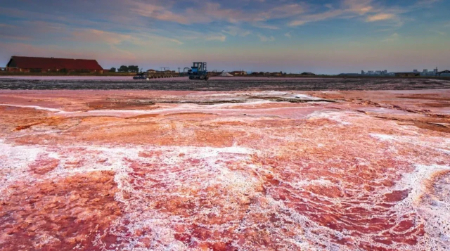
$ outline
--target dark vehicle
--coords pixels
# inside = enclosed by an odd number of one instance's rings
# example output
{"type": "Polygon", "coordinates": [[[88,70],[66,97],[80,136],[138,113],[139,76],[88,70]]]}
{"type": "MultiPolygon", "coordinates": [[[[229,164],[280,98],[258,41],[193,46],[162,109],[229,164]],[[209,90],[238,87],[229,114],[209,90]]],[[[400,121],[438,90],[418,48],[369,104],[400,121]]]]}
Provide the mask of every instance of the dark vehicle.
{"type": "Polygon", "coordinates": [[[191,68],[188,72],[189,79],[194,80],[208,80],[207,63],[205,62],[194,62],[192,67],[191,68]]]}
{"type": "Polygon", "coordinates": [[[146,73],[137,73],[133,78],[134,80],[147,79],[147,77],[146,73]]]}

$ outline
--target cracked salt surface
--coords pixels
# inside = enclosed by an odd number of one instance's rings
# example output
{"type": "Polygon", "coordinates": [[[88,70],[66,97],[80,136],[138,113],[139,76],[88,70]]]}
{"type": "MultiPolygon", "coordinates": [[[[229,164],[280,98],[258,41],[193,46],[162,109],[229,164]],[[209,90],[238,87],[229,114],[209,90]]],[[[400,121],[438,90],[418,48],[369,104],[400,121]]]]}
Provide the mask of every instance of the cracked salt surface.
{"type": "MultiPolygon", "coordinates": [[[[412,173],[404,174],[401,180],[396,184],[395,189],[400,190],[410,190],[409,194],[407,198],[395,206],[399,210],[404,210],[408,208],[413,208],[424,220],[425,228],[427,235],[421,239],[421,243],[424,247],[428,247],[432,250],[447,250],[450,246],[450,198],[446,198],[446,201],[437,201],[435,198],[440,195],[428,194],[431,192],[429,186],[436,186],[436,175],[440,173],[446,173],[448,178],[450,175],[450,166],[434,165],[429,166],[421,165],[416,165],[415,169],[412,173]],[[431,205],[427,203],[431,200],[431,205]]],[[[447,195],[450,191],[449,183],[446,183],[447,195]]]]}
{"type": "Polygon", "coordinates": [[[307,116],[307,119],[327,119],[335,121],[342,125],[350,125],[352,124],[345,119],[346,118],[350,115],[359,115],[353,112],[331,111],[315,111],[307,116]]]}
{"type": "Polygon", "coordinates": [[[450,154],[450,144],[448,140],[444,140],[441,138],[431,137],[427,137],[427,140],[417,140],[417,135],[413,137],[409,136],[405,136],[391,135],[371,133],[369,135],[374,138],[378,139],[382,141],[395,142],[399,142],[399,143],[415,145],[423,147],[430,148],[437,151],[445,153],[450,154]]]}
{"type": "MultiPolygon", "coordinates": [[[[278,121],[272,117],[268,119],[267,114],[289,110],[269,107],[255,111],[266,116],[263,123],[252,117],[219,116],[195,125],[203,129],[212,125],[211,131],[223,130],[232,135],[238,131],[245,131],[245,137],[233,139],[231,147],[211,147],[177,146],[172,142],[155,141],[154,145],[125,144],[114,141],[85,143],[81,137],[65,145],[64,140],[56,146],[36,145],[19,145],[12,140],[19,136],[35,136],[33,132],[26,131],[16,132],[6,141],[0,139],[0,179],[5,180],[0,185],[0,199],[7,199],[9,186],[22,182],[31,187],[42,182],[57,182],[68,177],[110,170],[118,190],[114,195],[115,202],[121,205],[123,214],[108,226],[107,233],[118,238],[107,248],[102,233],[95,232],[94,246],[104,250],[188,250],[237,248],[244,250],[276,249],[281,250],[445,250],[449,245],[449,209],[450,181],[447,175],[435,177],[449,171],[447,153],[450,141],[444,137],[433,137],[414,127],[400,127],[395,123],[384,123],[362,114],[345,111],[313,110],[298,106],[285,116],[294,119],[278,121]],[[29,167],[46,158],[58,161],[54,168],[45,173],[36,173],[29,167]],[[217,127],[217,121],[230,121],[229,125],[217,127]],[[314,118],[321,118],[339,122],[321,121],[314,118]],[[343,148],[341,138],[346,140],[343,148]]],[[[184,133],[182,121],[172,128],[162,121],[158,126],[176,133],[184,133]]],[[[41,231],[39,243],[56,242],[51,232],[41,231]]],[[[181,110],[199,111],[200,106],[183,104],[181,110]]],[[[207,111],[224,112],[215,105],[215,109],[201,108],[207,111]]],[[[95,124],[88,128],[93,131],[105,124],[95,124]]],[[[80,213],[81,218],[94,211],[87,210],[80,213]]],[[[114,119],[113,126],[121,126],[120,120],[114,119]]],[[[129,120],[122,120],[126,127],[129,120]]]]}
{"type": "Polygon", "coordinates": [[[43,110],[47,111],[61,113],[62,113],[66,112],[60,109],[44,107],[39,106],[25,105],[7,104],[0,104],[0,106],[7,106],[14,107],[25,108],[29,108],[39,110],[43,110]]]}

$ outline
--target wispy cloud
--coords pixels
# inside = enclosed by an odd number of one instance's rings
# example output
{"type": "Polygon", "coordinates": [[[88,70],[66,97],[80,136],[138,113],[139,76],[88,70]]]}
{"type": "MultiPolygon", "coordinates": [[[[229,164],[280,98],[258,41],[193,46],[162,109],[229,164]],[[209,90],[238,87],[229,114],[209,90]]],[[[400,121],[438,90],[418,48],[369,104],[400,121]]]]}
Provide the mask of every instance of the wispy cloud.
{"type": "Polygon", "coordinates": [[[269,29],[276,30],[280,28],[274,25],[272,25],[264,24],[256,23],[252,25],[255,27],[265,29],[269,29]]]}
{"type": "Polygon", "coordinates": [[[194,32],[189,32],[189,34],[184,36],[180,36],[178,39],[182,41],[195,41],[197,42],[202,41],[221,42],[225,42],[227,38],[227,36],[222,33],[213,32],[211,33],[205,33],[193,31],[194,32]]]}
{"type": "Polygon", "coordinates": [[[232,23],[250,22],[255,23],[256,27],[272,29],[276,26],[264,24],[260,24],[257,22],[263,22],[268,20],[293,17],[305,11],[301,4],[279,4],[266,10],[250,10],[244,11],[240,9],[225,8],[220,3],[214,2],[193,2],[193,7],[177,12],[170,9],[171,6],[165,3],[143,2],[132,0],[130,5],[131,7],[131,11],[141,16],[159,20],[183,24],[208,23],[215,21],[225,21],[232,23]]]}
{"type": "Polygon", "coordinates": [[[395,33],[391,35],[383,40],[381,41],[384,42],[392,42],[397,41],[399,40],[401,36],[397,33],[395,33]]]}
{"type": "Polygon", "coordinates": [[[446,36],[448,34],[445,32],[437,30],[433,30],[433,32],[442,36],[446,36]]]}
{"type": "Polygon", "coordinates": [[[290,33],[288,32],[289,33],[285,33],[284,36],[290,38],[292,37],[290,33]]]}
{"type": "Polygon", "coordinates": [[[367,17],[366,20],[368,22],[374,22],[379,21],[390,20],[396,17],[394,14],[386,13],[380,13],[378,14],[372,15],[367,17]]]}
{"type": "Polygon", "coordinates": [[[218,41],[225,42],[226,38],[226,36],[224,35],[209,35],[211,36],[207,36],[204,38],[208,41],[218,41]]]}
{"type": "Polygon", "coordinates": [[[416,5],[421,6],[427,7],[426,6],[430,7],[434,4],[438,2],[442,2],[442,0],[420,0],[416,2],[416,5]]]}
{"type": "Polygon", "coordinates": [[[239,36],[244,37],[250,35],[252,32],[248,30],[246,30],[236,26],[229,26],[222,30],[222,32],[228,34],[232,36],[239,36]]]}
{"type": "Polygon", "coordinates": [[[93,29],[76,29],[76,30],[72,32],[72,36],[68,39],[72,41],[77,41],[87,43],[103,43],[111,45],[116,45],[121,43],[124,41],[128,41],[134,38],[130,35],[116,33],[93,29]]]}
{"type": "Polygon", "coordinates": [[[373,1],[371,0],[344,0],[343,5],[344,8],[346,8],[346,11],[357,13],[360,15],[363,15],[370,12],[374,10],[373,3],[373,1]]]}
{"type": "Polygon", "coordinates": [[[260,41],[265,42],[271,42],[275,41],[275,38],[272,36],[268,37],[260,34],[258,36],[260,39],[260,41]]]}
{"type": "Polygon", "coordinates": [[[420,0],[407,6],[397,6],[393,5],[387,6],[380,1],[370,0],[342,0],[340,5],[337,6],[327,5],[325,11],[314,13],[308,13],[300,15],[296,18],[289,21],[287,25],[292,27],[304,25],[308,23],[340,18],[356,18],[361,19],[367,22],[371,22],[391,20],[391,25],[398,27],[402,26],[408,19],[402,17],[403,14],[417,10],[426,7],[430,7],[434,4],[442,0],[420,0]]]}
{"type": "Polygon", "coordinates": [[[315,14],[305,15],[300,19],[294,20],[288,23],[288,25],[292,27],[299,26],[303,25],[307,23],[321,21],[329,19],[338,17],[344,14],[346,12],[340,9],[334,9],[336,10],[331,10],[324,12],[315,14]]]}

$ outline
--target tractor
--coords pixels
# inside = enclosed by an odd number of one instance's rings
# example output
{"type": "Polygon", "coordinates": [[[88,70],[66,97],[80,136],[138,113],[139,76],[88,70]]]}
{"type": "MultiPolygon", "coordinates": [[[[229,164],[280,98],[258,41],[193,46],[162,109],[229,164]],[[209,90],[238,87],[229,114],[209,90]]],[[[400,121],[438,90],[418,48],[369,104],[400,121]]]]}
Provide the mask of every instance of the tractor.
{"type": "Polygon", "coordinates": [[[189,79],[194,80],[208,80],[207,63],[205,62],[194,62],[193,65],[189,71],[188,69],[188,73],[189,79]]]}

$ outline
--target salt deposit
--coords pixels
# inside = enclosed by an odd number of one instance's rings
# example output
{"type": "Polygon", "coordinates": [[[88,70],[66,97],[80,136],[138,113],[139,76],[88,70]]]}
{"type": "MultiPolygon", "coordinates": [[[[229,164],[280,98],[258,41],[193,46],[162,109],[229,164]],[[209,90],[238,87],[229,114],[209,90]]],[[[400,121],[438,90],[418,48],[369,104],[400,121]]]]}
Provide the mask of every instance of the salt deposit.
{"type": "MultiPolygon", "coordinates": [[[[450,157],[450,138],[442,125],[435,127],[434,123],[445,123],[445,118],[421,115],[413,111],[373,113],[359,112],[387,105],[383,100],[364,102],[355,93],[239,92],[232,93],[198,92],[80,92],[46,93],[30,92],[14,95],[10,92],[2,93],[9,98],[0,108],[0,250],[69,250],[73,249],[90,250],[446,250],[450,243],[450,157]],[[289,99],[332,99],[338,96],[335,103],[323,102],[291,103],[289,99]],[[108,106],[92,106],[93,101],[108,106]],[[225,100],[237,100],[232,103],[219,103],[225,100]],[[150,99],[155,102],[137,102],[150,99]]],[[[383,94],[391,103],[399,93],[383,94]]],[[[398,101],[394,105],[401,108],[404,104],[398,101]]],[[[363,97],[371,97],[372,93],[364,93],[363,97]]]]}

